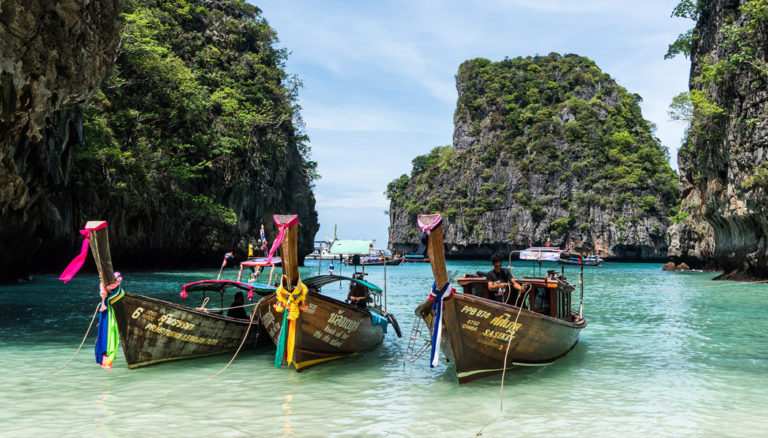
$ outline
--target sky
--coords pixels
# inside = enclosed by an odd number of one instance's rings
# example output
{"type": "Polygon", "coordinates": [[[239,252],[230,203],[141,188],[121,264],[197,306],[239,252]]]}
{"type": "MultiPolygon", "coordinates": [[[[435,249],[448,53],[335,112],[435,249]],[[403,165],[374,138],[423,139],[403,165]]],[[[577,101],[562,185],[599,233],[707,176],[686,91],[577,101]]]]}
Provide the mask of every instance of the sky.
{"type": "Polygon", "coordinates": [[[263,16],[278,34],[278,47],[288,49],[287,73],[296,75],[304,83],[298,94],[301,112],[320,177],[315,188],[320,227],[316,240],[332,238],[337,225],[339,239],[375,239],[377,248],[388,244],[389,202],[384,194],[388,182],[411,171],[411,160],[437,147],[452,144],[454,111],[458,97],[454,81],[460,64],[467,59],[484,58],[495,61],[522,56],[572,53],[590,58],[621,86],[643,98],[641,106],[643,117],[657,125],[656,135],[670,151],[670,165],[677,170],[677,154],[686,126],[670,119],[666,111],[673,97],[687,88],[691,61],[681,56],[665,61],[668,45],[695,23],[690,20],[669,16],[678,1],[570,0],[401,1],[281,0],[248,0],[263,10],[263,16]]]}

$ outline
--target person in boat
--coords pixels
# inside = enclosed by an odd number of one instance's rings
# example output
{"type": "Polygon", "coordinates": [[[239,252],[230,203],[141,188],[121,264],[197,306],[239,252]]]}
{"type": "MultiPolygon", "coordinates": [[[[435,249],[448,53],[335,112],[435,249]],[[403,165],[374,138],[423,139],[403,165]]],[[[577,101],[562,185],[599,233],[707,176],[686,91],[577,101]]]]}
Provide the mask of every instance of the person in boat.
{"type": "Polygon", "coordinates": [[[243,306],[244,304],[244,296],[243,292],[237,292],[234,297],[234,300],[230,306],[230,308],[227,313],[227,316],[233,318],[248,319],[249,317],[246,311],[243,306]]]}
{"type": "MultiPolygon", "coordinates": [[[[349,293],[347,299],[348,303],[361,308],[366,308],[368,299],[368,288],[362,284],[355,281],[351,281],[350,286],[349,293]]],[[[353,278],[358,279],[362,279],[362,274],[360,273],[353,274],[353,278]]]]}
{"type": "Polygon", "coordinates": [[[518,293],[522,288],[514,279],[509,269],[502,267],[503,257],[497,253],[492,256],[491,261],[493,266],[492,270],[486,273],[486,279],[488,283],[489,297],[490,299],[502,302],[514,302],[518,293]],[[507,293],[514,290],[514,294],[507,293]],[[505,298],[505,292],[507,295],[505,298]]]}

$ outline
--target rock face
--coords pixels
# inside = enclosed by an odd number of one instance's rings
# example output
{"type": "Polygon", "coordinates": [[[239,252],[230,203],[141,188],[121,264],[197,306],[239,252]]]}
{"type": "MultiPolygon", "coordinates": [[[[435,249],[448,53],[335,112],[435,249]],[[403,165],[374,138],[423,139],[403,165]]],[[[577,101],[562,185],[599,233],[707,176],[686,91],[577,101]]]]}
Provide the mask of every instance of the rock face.
{"type": "Polygon", "coordinates": [[[688,213],[688,218],[670,230],[672,245],[670,256],[679,261],[684,261],[695,268],[719,269],[726,272],[720,278],[768,278],[768,248],[765,241],[768,236],[768,119],[765,114],[768,101],[768,71],[766,67],[766,39],[762,30],[768,23],[765,6],[756,1],[714,0],[702,5],[695,30],[691,53],[692,65],[690,87],[693,104],[693,118],[689,136],[679,155],[680,185],[682,196],[681,212],[688,213]]]}
{"type": "Polygon", "coordinates": [[[495,63],[480,58],[461,65],[457,79],[458,98],[453,145],[435,148],[429,155],[414,158],[412,175],[404,175],[389,184],[387,194],[390,199],[390,244],[395,252],[412,252],[420,240],[415,218],[418,213],[442,212],[445,222],[446,256],[457,258],[484,258],[495,252],[503,253],[550,241],[552,245],[622,260],[658,260],[666,257],[667,209],[678,202],[675,175],[669,166],[664,149],[652,134],[652,125],[643,119],[638,104],[640,96],[628,93],[588,59],[579,56],[551,54],[547,56],[510,59],[495,63]]]}
{"type": "Polygon", "coordinates": [[[119,24],[120,0],[53,1],[1,0],[0,6],[0,149],[0,280],[24,277],[29,271],[32,258],[44,242],[60,243],[64,235],[72,233],[72,207],[60,203],[71,171],[71,161],[74,145],[83,141],[82,116],[79,106],[97,89],[111,68],[119,24]]]}
{"type": "Polygon", "coordinates": [[[89,219],[108,220],[113,258],[118,267],[214,266],[228,250],[244,257],[248,244],[257,241],[259,225],[263,223],[270,243],[276,234],[272,213],[296,213],[300,215],[299,254],[309,253],[318,225],[307,165],[299,147],[307,140],[294,128],[292,108],[279,66],[283,51],[273,47],[274,31],[261,21],[259,9],[238,0],[158,2],[152,0],[124,3],[137,13],[130,17],[118,0],[36,1],[0,0],[0,213],[0,282],[24,278],[31,273],[60,271],[79,249],[82,239],[77,231],[89,219]],[[243,102],[283,111],[284,118],[273,120],[267,111],[240,117],[243,102]],[[218,147],[216,156],[204,155],[191,139],[218,147]],[[209,90],[230,71],[241,76],[222,88],[209,90]],[[125,124],[125,114],[157,122],[144,126],[125,124]],[[209,63],[202,81],[194,63],[209,63]],[[254,98],[235,92],[237,86],[248,87],[254,98]],[[163,32],[175,38],[173,46],[158,38],[163,32]],[[155,80],[158,88],[131,89],[155,80]],[[184,161],[189,150],[197,153],[191,165],[184,161]],[[263,89],[272,90],[268,102],[254,101],[266,95],[263,89]],[[180,116],[177,108],[187,104],[193,109],[180,116]],[[210,53],[195,50],[193,44],[204,46],[210,53]],[[237,69],[223,65],[232,58],[237,69]],[[180,178],[190,168],[198,173],[180,178]],[[251,123],[247,132],[237,123],[251,123]],[[164,168],[153,163],[171,163],[164,168]],[[224,142],[233,149],[219,147],[224,142]]]}

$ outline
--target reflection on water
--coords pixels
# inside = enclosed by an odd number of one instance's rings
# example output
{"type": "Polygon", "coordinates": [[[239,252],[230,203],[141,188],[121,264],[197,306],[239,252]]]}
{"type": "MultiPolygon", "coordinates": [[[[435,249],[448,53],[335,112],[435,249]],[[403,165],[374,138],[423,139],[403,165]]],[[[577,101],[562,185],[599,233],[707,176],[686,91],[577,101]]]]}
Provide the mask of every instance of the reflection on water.
{"type": "MultiPolygon", "coordinates": [[[[500,414],[500,375],[458,387],[454,368],[444,361],[431,370],[426,354],[414,363],[402,364],[417,305],[426,297],[432,282],[429,264],[410,264],[387,268],[388,308],[399,320],[405,338],[398,339],[391,330],[381,347],[371,353],[325,364],[301,373],[272,366],[274,351],[241,352],[231,366],[215,379],[208,379],[229,361],[231,354],[128,370],[120,352],[111,371],[100,369],[92,356],[93,330],[76,360],[55,375],[45,375],[67,362],[81,341],[99,299],[96,275],[82,274],[65,285],[46,275],[29,284],[0,287],[0,401],[0,436],[155,436],[164,434],[198,436],[475,436],[481,429],[485,437],[555,434],[569,436],[767,436],[764,407],[768,405],[768,319],[763,316],[768,304],[768,285],[709,281],[715,274],[662,272],[658,264],[611,264],[585,270],[584,314],[589,323],[575,349],[552,366],[508,371],[504,382],[503,409],[500,414]]],[[[126,290],[175,301],[183,283],[216,276],[217,270],[199,272],[123,273],[126,290]]],[[[486,262],[448,262],[452,277],[490,268],[486,262]]],[[[369,266],[366,280],[383,285],[383,269],[369,266]]],[[[346,290],[329,284],[327,293],[343,300],[346,290]]],[[[514,275],[531,275],[531,266],[518,264],[514,275]]],[[[578,272],[569,266],[565,274],[575,283],[578,272]]],[[[317,273],[317,265],[303,269],[305,277],[317,273]]],[[[235,269],[223,274],[235,278],[235,269]]]]}

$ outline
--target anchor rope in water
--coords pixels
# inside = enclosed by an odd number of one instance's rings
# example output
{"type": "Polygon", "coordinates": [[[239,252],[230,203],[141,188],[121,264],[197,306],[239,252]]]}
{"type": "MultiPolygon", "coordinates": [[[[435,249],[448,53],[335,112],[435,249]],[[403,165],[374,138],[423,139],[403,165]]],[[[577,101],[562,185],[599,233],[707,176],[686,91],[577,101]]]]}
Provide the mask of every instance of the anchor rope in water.
{"type": "Polygon", "coordinates": [[[56,373],[70,365],[77,355],[82,348],[91,328],[96,317],[103,302],[100,300],[95,309],[91,320],[83,338],[79,346],[76,350],[72,357],[62,366],[55,370],[46,373],[46,375],[51,375],[56,373]]]}
{"type": "MultiPolygon", "coordinates": [[[[248,336],[250,330],[253,324],[254,317],[256,312],[254,310],[250,316],[250,321],[247,328],[243,338],[239,346],[230,360],[223,368],[214,374],[208,377],[212,379],[216,377],[228,368],[235,359],[239,353],[245,342],[248,336]]],[[[258,302],[254,304],[255,306],[258,302]]]]}
{"type": "MultiPolygon", "coordinates": [[[[510,336],[504,358],[502,375],[500,387],[500,410],[498,416],[503,415],[503,392],[505,375],[507,367],[507,358],[511,347],[511,343],[514,338],[517,331],[517,323],[522,310],[522,305],[518,307],[518,311],[512,329],[508,330],[510,336]]],[[[516,307],[521,296],[524,303],[525,296],[529,294],[531,289],[530,287],[518,295],[518,299],[516,299],[515,303],[516,307]]],[[[488,426],[493,423],[493,420],[481,428],[475,436],[481,436],[484,429],[488,426]]]]}

